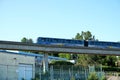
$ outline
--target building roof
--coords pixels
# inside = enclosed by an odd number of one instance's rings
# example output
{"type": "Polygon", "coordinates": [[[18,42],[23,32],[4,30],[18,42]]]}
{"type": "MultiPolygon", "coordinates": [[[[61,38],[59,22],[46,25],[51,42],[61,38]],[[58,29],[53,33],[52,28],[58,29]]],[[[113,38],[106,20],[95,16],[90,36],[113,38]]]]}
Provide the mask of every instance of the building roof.
{"type": "MultiPolygon", "coordinates": [[[[22,55],[35,57],[43,57],[43,55],[41,54],[37,54],[28,52],[18,51],[10,51],[4,50],[0,50],[0,52],[12,54],[22,55]]],[[[65,58],[56,57],[52,56],[48,56],[48,59],[52,59],[61,60],[68,60],[65,58]]]]}

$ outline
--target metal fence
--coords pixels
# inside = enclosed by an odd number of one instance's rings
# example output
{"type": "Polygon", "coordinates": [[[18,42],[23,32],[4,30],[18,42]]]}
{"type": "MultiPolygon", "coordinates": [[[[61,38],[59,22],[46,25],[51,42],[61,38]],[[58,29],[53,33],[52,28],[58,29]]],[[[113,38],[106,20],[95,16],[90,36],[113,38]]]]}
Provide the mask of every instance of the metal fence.
{"type": "Polygon", "coordinates": [[[99,79],[103,76],[104,76],[104,72],[102,71],[101,67],[97,68],[99,67],[91,66],[86,67],[84,66],[72,66],[66,65],[68,66],[50,66],[48,72],[44,73],[42,68],[40,67],[41,68],[36,68],[36,73],[37,71],[36,76],[37,74],[36,78],[38,78],[40,80],[87,80],[89,75],[89,73],[93,72],[97,72],[96,73],[99,79]]]}
{"type": "MultiPolygon", "coordinates": [[[[95,67],[92,67],[88,66],[90,67],[78,66],[68,66],[70,65],[64,66],[50,66],[47,72],[43,72],[43,68],[40,66],[36,67],[32,67],[32,70],[31,67],[27,66],[22,66],[22,68],[18,68],[21,66],[15,65],[17,66],[7,65],[0,65],[0,80],[87,80],[88,76],[90,72],[90,71],[94,71],[96,69],[92,69],[95,67]]],[[[104,75],[102,71],[99,71],[102,69],[98,69],[100,70],[97,70],[97,76],[98,74],[100,78],[103,74],[104,75]]]]}

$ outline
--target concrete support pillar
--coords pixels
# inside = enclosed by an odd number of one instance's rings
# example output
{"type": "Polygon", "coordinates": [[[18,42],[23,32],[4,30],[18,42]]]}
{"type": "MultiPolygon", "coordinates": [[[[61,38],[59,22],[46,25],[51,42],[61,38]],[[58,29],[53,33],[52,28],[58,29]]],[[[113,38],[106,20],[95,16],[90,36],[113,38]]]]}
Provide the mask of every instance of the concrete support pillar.
{"type": "Polygon", "coordinates": [[[44,53],[43,60],[43,71],[44,73],[48,72],[48,53],[44,53]]]}

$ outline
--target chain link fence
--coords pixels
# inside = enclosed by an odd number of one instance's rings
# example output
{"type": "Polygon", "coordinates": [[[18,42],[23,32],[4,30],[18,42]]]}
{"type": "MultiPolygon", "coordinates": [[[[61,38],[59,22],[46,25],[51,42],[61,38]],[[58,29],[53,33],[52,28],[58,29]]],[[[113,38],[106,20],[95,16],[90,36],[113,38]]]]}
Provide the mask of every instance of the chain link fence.
{"type": "Polygon", "coordinates": [[[42,67],[39,68],[38,66],[36,69],[36,80],[87,80],[87,79],[89,75],[89,73],[93,72],[97,72],[96,73],[99,79],[103,76],[104,76],[104,73],[100,67],[99,66],[100,69],[97,68],[99,67],[89,66],[88,67],[82,66],[72,66],[66,65],[68,66],[50,66],[48,72],[44,73],[42,67]]]}
{"type": "Polygon", "coordinates": [[[96,70],[98,76],[100,77],[104,75],[104,73],[100,70],[102,69],[97,69],[94,67],[76,66],[70,66],[72,65],[68,66],[70,65],[64,66],[51,66],[53,65],[49,66],[49,67],[48,71],[44,72],[42,66],[32,67],[32,70],[31,67],[27,66],[22,66],[22,68],[18,68],[20,67],[16,65],[17,66],[7,65],[0,65],[0,80],[87,80],[87,79],[89,75],[89,73],[93,71],[94,72],[96,70]]]}

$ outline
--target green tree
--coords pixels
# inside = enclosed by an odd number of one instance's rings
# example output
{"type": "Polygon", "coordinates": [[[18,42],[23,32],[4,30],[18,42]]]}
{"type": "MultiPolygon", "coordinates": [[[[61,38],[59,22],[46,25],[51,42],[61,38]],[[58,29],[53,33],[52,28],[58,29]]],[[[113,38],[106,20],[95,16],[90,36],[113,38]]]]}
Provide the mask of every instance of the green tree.
{"type": "MultiPolygon", "coordinates": [[[[21,40],[21,42],[26,43],[33,43],[33,40],[31,39],[32,38],[28,39],[25,37],[24,36],[21,40]]],[[[31,51],[24,51],[27,52],[33,52],[31,51]]]]}
{"type": "Polygon", "coordinates": [[[33,41],[30,37],[30,39],[28,39],[28,43],[33,43],[33,41]]]}
{"type": "MultiPolygon", "coordinates": [[[[92,59],[87,55],[79,54],[72,54],[72,57],[71,54],[66,54],[60,53],[59,56],[64,58],[71,59],[71,56],[74,60],[75,58],[78,62],[76,63],[80,64],[78,63],[83,63],[84,65],[89,63],[90,62],[94,62],[90,60],[92,59]]],[[[72,39],[79,40],[95,40],[95,35],[94,37],[90,31],[85,31],[87,32],[82,31],[81,33],[77,33],[75,37],[75,38],[72,39]]]]}
{"type": "Polygon", "coordinates": [[[71,55],[69,54],[63,53],[59,53],[59,57],[64,58],[71,59],[71,55]]]}
{"type": "Polygon", "coordinates": [[[28,41],[29,40],[25,37],[24,36],[21,40],[21,42],[25,42],[24,43],[28,41]]]}
{"type": "Polygon", "coordinates": [[[109,55],[109,56],[98,55],[94,55],[90,57],[93,58],[91,59],[97,63],[107,66],[115,66],[115,62],[118,60],[116,56],[109,55]]]}
{"type": "Polygon", "coordinates": [[[77,60],[77,64],[80,65],[87,66],[89,64],[95,64],[95,61],[93,61],[90,55],[84,54],[77,54],[78,58],[77,60]]]}
{"type": "MultiPolygon", "coordinates": [[[[94,63],[94,62],[89,55],[85,54],[74,54],[72,55],[75,56],[77,55],[76,60],[78,65],[79,64],[86,65],[94,63]]],[[[95,40],[95,35],[94,37],[90,31],[85,31],[87,32],[82,31],[81,33],[77,33],[74,39],[79,40],[95,40]]]]}
{"type": "Polygon", "coordinates": [[[82,32],[83,36],[83,39],[86,40],[91,40],[92,39],[92,35],[90,31],[85,31],[87,32],[82,32]]]}
{"type": "Polygon", "coordinates": [[[115,56],[106,56],[105,61],[106,64],[107,62],[107,66],[115,66],[115,62],[117,61],[117,57],[115,56]]]}
{"type": "MultiPolygon", "coordinates": [[[[117,60],[116,56],[111,56],[113,55],[108,56],[98,55],[93,55],[79,54],[73,54],[74,56],[77,55],[76,59],[78,64],[86,65],[90,64],[94,63],[93,64],[97,63],[98,64],[102,64],[108,66],[115,66],[115,63],[117,60]]],[[[95,35],[94,37],[90,31],[85,31],[87,32],[82,31],[81,33],[77,33],[74,39],[81,40],[97,40],[97,41],[99,40],[95,39],[95,35]]]]}
{"type": "Polygon", "coordinates": [[[26,43],[33,43],[33,40],[31,39],[32,38],[28,39],[25,37],[24,36],[21,40],[21,42],[26,43]]]}
{"type": "Polygon", "coordinates": [[[79,40],[95,40],[95,35],[94,37],[90,31],[85,31],[87,32],[82,31],[81,33],[77,33],[74,39],[79,40]]]}
{"type": "Polygon", "coordinates": [[[76,40],[83,40],[83,36],[79,33],[77,33],[75,37],[76,40]]]}

